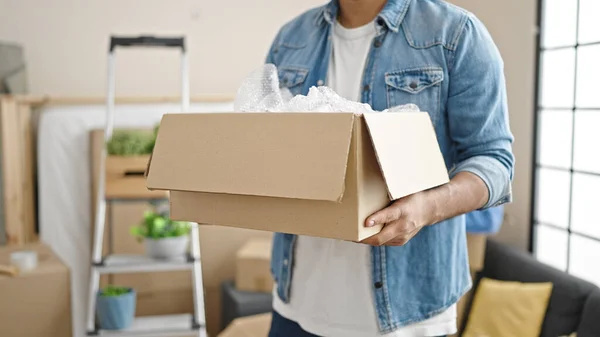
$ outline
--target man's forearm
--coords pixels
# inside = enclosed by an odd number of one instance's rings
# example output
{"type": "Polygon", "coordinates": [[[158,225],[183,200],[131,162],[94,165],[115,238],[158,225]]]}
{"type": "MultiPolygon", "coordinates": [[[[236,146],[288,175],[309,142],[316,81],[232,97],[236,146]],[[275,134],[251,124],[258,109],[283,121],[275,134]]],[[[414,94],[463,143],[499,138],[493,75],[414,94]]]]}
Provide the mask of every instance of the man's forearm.
{"type": "Polygon", "coordinates": [[[450,218],[476,210],[482,207],[487,203],[489,196],[488,188],[482,179],[470,172],[459,172],[448,183],[422,193],[428,194],[425,196],[431,203],[432,212],[427,225],[434,224],[450,218]]]}

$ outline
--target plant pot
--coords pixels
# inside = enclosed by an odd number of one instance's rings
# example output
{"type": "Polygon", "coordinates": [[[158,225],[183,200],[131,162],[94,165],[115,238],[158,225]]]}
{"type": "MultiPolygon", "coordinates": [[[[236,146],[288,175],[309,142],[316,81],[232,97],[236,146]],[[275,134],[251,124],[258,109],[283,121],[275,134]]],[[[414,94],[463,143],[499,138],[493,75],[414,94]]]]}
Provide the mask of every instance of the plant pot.
{"type": "Polygon", "coordinates": [[[128,328],[134,320],[136,308],[136,293],[132,288],[128,293],[118,296],[102,296],[102,291],[98,292],[96,310],[99,324],[102,329],[111,330],[116,330],[128,328]]]}
{"type": "Polygon", "coordinates": [[[153,258],[164,259],[168,259],[180,257],[185,256],[188,246],[189,239],[189,235],[183,235],[185,236],[172,237],[157,239],[145,238],[145,247],[146,255],[153,258]]]}

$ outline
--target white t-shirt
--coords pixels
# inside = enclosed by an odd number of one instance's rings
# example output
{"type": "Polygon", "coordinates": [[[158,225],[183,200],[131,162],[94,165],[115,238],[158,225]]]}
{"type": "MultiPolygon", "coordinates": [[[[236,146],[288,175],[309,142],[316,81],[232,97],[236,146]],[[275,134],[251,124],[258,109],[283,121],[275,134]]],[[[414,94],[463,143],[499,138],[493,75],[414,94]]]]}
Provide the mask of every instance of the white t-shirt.
{"type": "MultiPolygon", "coordinates": [[[[385,335],[380,334],[376,318],[371,275],[370,247],[366,245],[338,240],[299,236],[296,243],[293,276],[290,303],[281,302],[274,289],[274,309],[285,318],[295,321],[305,330],[315,335],[331,337],[373,337],[377,336],[392,337],[418,337],[448,335],[456,332],[456,306],[454,305],[441,314],[421,322],[407,326],[385,335]]],[[[361,79],[368,52],[376,32],[374,23],[348,30],[336,22],[333,37],[333,47],[328,76],[328,85],[340,95],[350,100],[359,101],[361,79]]]]}

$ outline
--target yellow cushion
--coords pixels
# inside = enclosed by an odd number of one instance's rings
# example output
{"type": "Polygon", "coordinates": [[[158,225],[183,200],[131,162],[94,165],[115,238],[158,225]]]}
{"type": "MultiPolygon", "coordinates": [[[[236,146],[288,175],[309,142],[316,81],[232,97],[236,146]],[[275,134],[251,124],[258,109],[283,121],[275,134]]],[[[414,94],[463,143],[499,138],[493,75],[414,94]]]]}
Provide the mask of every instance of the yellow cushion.
{"type": "Polygon", "coordinates": [[[552,289],[552,283],[527,283],[500,281],[483,278],[476,291],[467,325],[463,337],[539,337],[552,289]]]}

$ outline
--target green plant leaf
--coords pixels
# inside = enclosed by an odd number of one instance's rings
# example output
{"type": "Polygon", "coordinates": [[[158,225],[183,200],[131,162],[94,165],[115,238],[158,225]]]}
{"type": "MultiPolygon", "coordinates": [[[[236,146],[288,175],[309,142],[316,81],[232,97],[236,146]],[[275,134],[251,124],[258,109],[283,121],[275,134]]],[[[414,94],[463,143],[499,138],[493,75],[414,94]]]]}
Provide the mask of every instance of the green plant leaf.
{"type": "Polygon", "coordinates": [[[110,141],[106,144],[108,155],[127,156],[145,155],[151,153],[153,149],[156,137],[154,132],[145,132],[130,130],[115,130],[110,141]]]}
{"type": "Polygon", "coordinates": [[[180,222],[171,220],[167,214],[162,214],[152,211],[145,211],[142,223],[137,226],[133,226],[130,230],[131,235],[140,238],[144,237],[149,238],[156,239],[188,235],[191,228],[189,222],[180,222]]]}
{"type": "Polygon", "coordinates": [[[130,292],[130,288],[111,285],[106,286],[101,292],[101,296],[108,297],[113,297],[120,296],[126,294],[130,292]]]}

